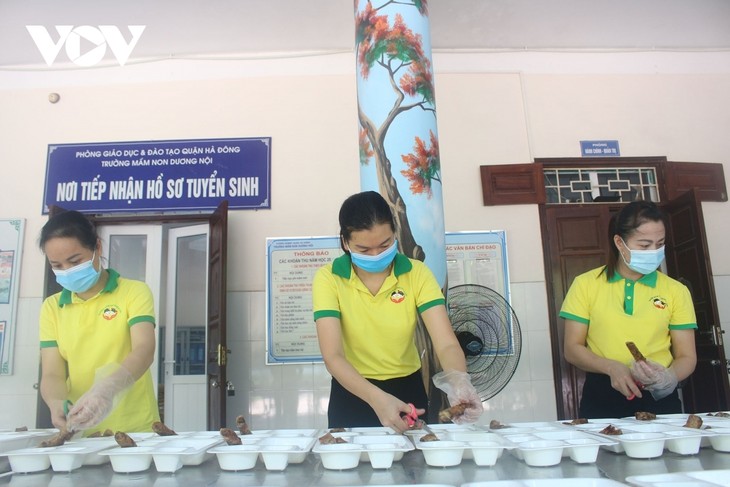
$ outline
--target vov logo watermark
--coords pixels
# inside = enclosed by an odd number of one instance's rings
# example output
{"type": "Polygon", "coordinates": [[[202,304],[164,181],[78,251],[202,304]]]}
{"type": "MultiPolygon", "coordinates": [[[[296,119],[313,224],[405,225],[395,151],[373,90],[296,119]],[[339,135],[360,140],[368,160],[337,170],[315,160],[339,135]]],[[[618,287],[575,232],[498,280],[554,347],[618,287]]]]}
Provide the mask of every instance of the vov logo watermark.
{"type": "Polygon", "coordinates": [[[147,26],[139,25],[127,26],[132,38],[128,43],[117,26],[109,25],[101,25],[97,27],[86,25],[77,26],[67,25],[54,26],[58,37],[54,42],[51,35],[45,27],[40,25],[28,25],[26,27],[47,65],[51,66],[64,46],[69,60],[78,66],[89,67],[96,65],[105,57],[108,46],[121,67],[125,64],[147,26]],[[82,40],[84,46],[89,45],[93,46],[82,52],[82,40]]]}

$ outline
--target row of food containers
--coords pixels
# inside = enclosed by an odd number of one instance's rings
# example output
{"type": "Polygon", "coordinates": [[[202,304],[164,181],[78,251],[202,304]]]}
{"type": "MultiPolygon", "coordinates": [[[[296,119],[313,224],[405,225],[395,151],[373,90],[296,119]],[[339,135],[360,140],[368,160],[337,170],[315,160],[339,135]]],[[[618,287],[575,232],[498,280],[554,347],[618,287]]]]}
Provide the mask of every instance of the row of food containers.
{"type": "Polygon", "coordinates": [[[484,426],[446,424],[429,425],[437,441],[420,441],[429,431],[412,429],[401,436],[388,428],[354,428],[329,432],[339,442],[324,445],[320,438],[329,431],[309,429],[258,430],[249,435],[240,435],[241,445],[228,445],[218,432],[187,432],[172,436],[159,436],[153,433],[131,433],[137,447],[120,448],[112,437],[74,439],[59,447],[37,447],[41,440],[53,434],[53,430],[39,430],[24,432],[0,432],[0,458],[6,457],[13,472],[29,473],[49,469],[66,472],[86,466],[110,462],[115,472],[135,472],[147,470],[153,465],[159,472],[174,472],[183,467],[198,465],[214,457],[223,471],[240,471],[253,469],[260,460],[267,470],[283,470],[290,464],[302,463],[310,453],[318,455],[324,468],[336,470],[352,469],[365,462],[375,469],[387,469],[411,450],[421,451],[427,465],[439,467],[457,466],[465,459],[485,468],[494,465],[506,451],[531,466],[553,466],[567,458],[577,463],[594,463],[600,448],[633,458],[655,458],[667,451],[682,455],[696,455],[703,446],[730,453],[730,418],[704,416],[702,428],[685,428],[686,415],[666,415],[647,422],[632,418],[591,420],[577,424],[570,422],[538,422],[506,424],[494,429],[484,426]],[[621,433],[610,435],[603,433],[609,425],[621,433]]]}

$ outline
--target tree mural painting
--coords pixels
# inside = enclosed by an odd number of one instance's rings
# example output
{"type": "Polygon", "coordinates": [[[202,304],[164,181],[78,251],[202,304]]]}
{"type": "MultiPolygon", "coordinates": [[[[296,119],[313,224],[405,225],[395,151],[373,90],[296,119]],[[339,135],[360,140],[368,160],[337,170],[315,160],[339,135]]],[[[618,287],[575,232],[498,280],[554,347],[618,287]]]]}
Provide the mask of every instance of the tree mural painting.
{"type": "MultiPolygon", "coordinates": [[[[408,0],[367,1],[361,8],[355,0],[358,89],[359,150],[362,189],[376,189],[388,202],[395,217],[400,250],[409,257],[426,261],[443,287],[446,281],[446,268],[439,148],[437,139],[433,76],[431,65],[426,1],[408,0]],[[398,181],[409,190],[401,194],[398,181]],[[389,153],[397,166],[395,174],[389,153]],[[409,222],[409,213],[415,215],[409,222]]],[[[424,352],[421,372],[430,401],[428,422],[437,422],[437,415],[444,398],[432,391],[430,377],[439,367],[425,326],[420,321],[416,333],[416,346],[424,352]]]]}
{"type": "MultiPolygon", "coordinates": [[[[361,78],[366,81],[376,69],[385,74],[389,93],[378,93],[381,100],[386,96],[390,103],[380,121],[376,122],[375,117],[368,114],[362,102],[358,102],[358,118],[361,129],[359,139],[361,164],[366,165],[374,158],[378,190],[390,204],[396,220],[401,251],[410,257],[425,261],[426,255],[422,246],[417,243],[409,221],[406,200],[400,192],[386,148],[386,137],[398,117],[411,110],[428,111],[435,129],[434,89],[431,62],[424,51],[422,36],[414,32],[407,26],[401,13],[395,13],[392,24],[387,14],[381,12],[389,6],[416,9],[421,16],[427,16],[427,1],[401,1],[388,0],[376,7],[370,0],[360,12],[356,0],[356,34],[357,64],[361,78]]],[[[433,183],[440,184],[440,167],[437,141],[434,131],[430,130],[430,147],[418,136],[413,137],[414,142],[413,153],[400,155],[407,168],[399,171],[410,184],[410,190],[413,195],[423,194],[431,198],[433,183]]]]}

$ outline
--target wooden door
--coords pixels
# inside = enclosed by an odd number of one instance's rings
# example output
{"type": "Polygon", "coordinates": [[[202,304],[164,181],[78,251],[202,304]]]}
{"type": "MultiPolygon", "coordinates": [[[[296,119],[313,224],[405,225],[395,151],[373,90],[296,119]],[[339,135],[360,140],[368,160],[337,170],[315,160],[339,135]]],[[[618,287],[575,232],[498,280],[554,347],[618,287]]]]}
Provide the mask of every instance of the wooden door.
{"type": "Polygon", "coordinates": [[[682,391],[685,408],[688,412],[723,411],[730,409],[730,390],[721,330],[704,227],[701,204],[698,202],[694,191],[689,191],[663,206],[669,217],[669,234],[666,258],[669,275],[681,281],[690,289],[695,307],[698,329],[695,335],[698,363],[695,371],[683,386],[682,391]]]}
{"type": "Polygon", "coordinates": [[[540,205],[540,211],[542,224],[549,307],[554,380],[556,387],[557,412],[559,419],[577,418],[581,392],[586,373],[565,361],[563,353],[564,327],[563,322],[558,316],[563,300],[573,280],[577,275],[604,264],[609,247],[607,231],[611,208],[607,205],[540,205]]]}
{"type": "Polygon", "coordinates": [[[227,387],[226,365],[228,353],[226,335],[226,299],[227,221],[228,201],[223,201],[211,216],[209,220],[210,233],[209,244],[208,299],[208,316],[207,331],[208,361],[207,365],[208,385],[208,411],[207,426],[208,430],[217,430],[225,426],[227,387]]]}

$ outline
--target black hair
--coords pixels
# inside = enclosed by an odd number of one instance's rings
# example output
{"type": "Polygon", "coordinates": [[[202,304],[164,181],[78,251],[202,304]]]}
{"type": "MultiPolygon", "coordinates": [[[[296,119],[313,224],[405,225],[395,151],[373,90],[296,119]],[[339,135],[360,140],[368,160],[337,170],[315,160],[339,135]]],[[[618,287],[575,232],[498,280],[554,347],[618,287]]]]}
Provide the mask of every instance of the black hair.
{"type": "Polygon", "coordinates": [[[374,191],[367,191],[359,193],[353,194],[344,201],[339,212],[339,217],[341,244],[343,251],[349,254],[349,251],[345,247],[344,243],[350,240],[352,232],[357,231],[370,229],[379,224],[389,224],[394,233],[396,232],[395,222],[390,207],[384,198],[378,193],[374,191]]]}
{"type": "Polygon", "coordinates": [[[619,252],[614,241],[614,236],[617,235],[621,237],[624,242],[635,232],[638,227],[647,222],[661,222],[667,228],[667,216],[654,202],[641,200],[632,202],[624,206],[618,213],[614,214],[609,223],[609,251],[608,261],[605,270],[606,276],[609,280],[615,275],[619,256],[619,252]]]}
{"type": "Polygon", "coordinates": [[[53,238],[75,238],[80,242],[82,246],[91,250],[95,249],[99,238],[95,227],[93,223],[81,213],[77,211],[65,211],[50,218],[42,228],[39,240],[39,247],[44,252],[46,243],[53,238]]]}

